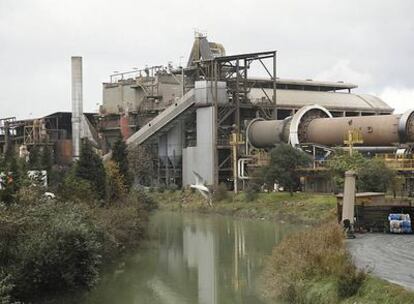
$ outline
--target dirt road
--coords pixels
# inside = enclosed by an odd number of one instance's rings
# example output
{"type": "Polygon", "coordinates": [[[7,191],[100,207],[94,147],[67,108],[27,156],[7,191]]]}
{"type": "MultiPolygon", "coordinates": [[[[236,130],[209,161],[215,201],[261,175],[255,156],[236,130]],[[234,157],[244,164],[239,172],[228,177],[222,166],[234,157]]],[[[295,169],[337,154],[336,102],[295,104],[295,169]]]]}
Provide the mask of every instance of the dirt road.
{"type": "Polygon", "coordinates": [[[414,235],[371,234],[357,235],[356,239],[347,241],[347,245],[358,267],[365,268],[374,275],[412,290],[414,290],[414,235]]]}

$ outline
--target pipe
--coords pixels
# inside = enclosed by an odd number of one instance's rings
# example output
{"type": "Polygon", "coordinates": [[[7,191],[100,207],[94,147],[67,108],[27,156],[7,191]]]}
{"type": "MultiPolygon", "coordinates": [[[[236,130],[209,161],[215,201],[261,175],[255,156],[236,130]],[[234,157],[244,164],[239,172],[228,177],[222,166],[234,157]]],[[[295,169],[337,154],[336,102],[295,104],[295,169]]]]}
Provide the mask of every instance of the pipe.
{"type": "Polygon", "coordinates": [[[401,115],[383,115],[379,116],[368,116],[342,117],[327,119],[315,119],[310,122],[306,130],[306,142],[312,143],[316,143],[329,146],[340,146],[344,144],[344,140],[349,130],[356,129],[360,131],[363,139],[363,146],[390,146],[394,144],[399,143],[398,126],[401,115]]]}
{"type": "Polygon", "coordinates": [[[259,118],[252,120],[248,125],[246,132],[248,141],[254,148],[270,148],[281,143],[289,143],[295,147],[301,144],[307,143],[316,144],[327,146],[343,146],[345,137],[349,130],[358,129],[361,133],[364,147],[389,147],[401,143],[414,143],[414,109],[408,111],[403,114],[368,116],[342,117],[333,118],[330,112],[326,109],[318,105],[312,105],[301,108],[296,114],[283,120],[273,120],[265,121],[259,118]]]}
{"type": "Polygon", "coordinates": [[[71,57],[72,84],[72,141],[72,156],[73,160],[78,160],[80,153],[80,149],[81,131],[83,111],[83,99],[82,76],[82,57],[74,56],[76,57],[71,57]]]}

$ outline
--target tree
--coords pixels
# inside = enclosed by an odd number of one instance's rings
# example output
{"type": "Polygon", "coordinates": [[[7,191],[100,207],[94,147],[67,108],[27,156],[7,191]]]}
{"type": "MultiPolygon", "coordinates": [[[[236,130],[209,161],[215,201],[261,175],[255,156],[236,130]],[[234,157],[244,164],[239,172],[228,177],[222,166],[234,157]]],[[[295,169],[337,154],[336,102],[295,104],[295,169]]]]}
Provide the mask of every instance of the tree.
{"type": "Polygon", "coordinates": [[[28,165],[29,170],[39,170],[40,168],[40,155],[41,157],[40,149],[38,145],[33,145],[30,150],[28,165]]]}
{"type": "Polygon", "coordinates": [[[131,172],[136,182],[142,184],[150,183],[150,179],[154,176],[153,161],[152,156],[149,150],[146,146],[137,146],[131,149],[130,149],[128,154],[129,166],[131,172]]]}
{"type": "Polygon", "coordinates": [[[338,192],[338,190],[343,189],[344,183],[344,176],[346,171],[352,170],[358,173],[362,167],[366,164],[366,158],[360,153],[355,150],[351,156],[349,153],[342,150],[337,150],[333,155],[327,162],[327,167],[334,183],[335,187],[335,192],[338,192]]]}
{"type": "Polygon", "coordinates": [[[5,152],[1,167],[0,169],[2,188],[0,191],[0,201],[7,203],[10,203],[14,201],[15,195],[19,190],[27,179],[26,171],[24,167],[25,163],[17,159],[14,146],[13,144],[10,144],[5,152]]]}
{"type": "Polygon", "coordinates": [[[128,155],[127,147],[125,143],[122,139],[118,139],[114,144],[112,148],[112,159],[116,164],[119,169],[119,173],[122,174],[122,175],[124,179],[125,185],[128,189],[130,187],[131,181],[129,170],[129,166],[128,155]]]}
{"type": "Polygon", "coordinates": [[[106,190],[107,200],[111,202],[118,201],[126,197],[127,191],[126,183],[123,176],[120,171],[117,164],[113,161],[109,161],[105,163],[106,177],[106,190]]]}
{"type": "Polygon", "coordinates": [[[360,190],[364,191],[381,192],[386,192],[391,185],[395,177],[395,173],[392,169],[388,168],[383,160],[378,158],[366,160],[363,167],[360,167],[358,171],[357,171],[359,179],[359,185],[360,190]]]}
{"type": "Polygon", "coordinates": [[[293,195],[293,192],[299,184],[300,174],[298,171],[299,168],[304,167],[309,165],[312,159],[306,154],[300,150],[294,148],[290,145],[286,144],[279,145],[271,151],[271,155],[270,164],[264,170],[264,174],[266,182],[270,184],[276,182],[285,188],[289,190],[290,194],[293,195]]]}
{"type": "Polygon", "coordinates": [[[76,166],[75,175],[80,178],[89,181],[92,185],[97,194],[98,197],[102,199],[105,198],[105,170],[101,158],[94,152],[90,143],[87,139],[83,139],[81,146],[79,160],[77,161],[76,166]]]}
{"type": "Polygon", "coordinates": [[[41,167],[42,169],[47,171],[48,173],[49,174],[51,170],[53,162],[52,156],[52,152],[50,147],[46,146],[44,146],[42,151],[40,161],[41,167]]]}
{"type": "Polygon", "coordinates": [[[355,171],[358,177],[357,184],[357,188],[361,191],[386,192],[389,188],[396,192],[399,188],[401,183],[395,172],[391,169],[387,167],[385,163],[382,159],[376,158],[371,159],[364,157],[361,153],[354,151],[352,155],[343,151],[337,151],[328,162],[328,167],[338,190],[342,189],[344,185],[344,175],[346,171],[351,170],[355,171]]]}

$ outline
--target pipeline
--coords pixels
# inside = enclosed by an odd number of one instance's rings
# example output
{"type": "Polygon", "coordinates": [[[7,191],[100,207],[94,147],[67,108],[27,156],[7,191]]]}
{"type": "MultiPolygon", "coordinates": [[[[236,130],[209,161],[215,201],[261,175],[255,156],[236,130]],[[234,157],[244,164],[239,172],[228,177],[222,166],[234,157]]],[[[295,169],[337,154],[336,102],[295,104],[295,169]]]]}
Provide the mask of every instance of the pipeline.
{"type": "Polygon", "coordinates": [[[389,147],[404,143],[414,143],[414,109],[401,114],[386,115],[343,117],[333,118],[330,112],[322,106],[316,105],[310,105],[302,108],[294,115],[283,120],[265,120],[258,118],[249,123],[246,130],[247,138],[249,144],[256,148],[270,148],[281,143],[289,143],[295,147],[301,144],[317,144],[327,146],[342,146],[344,143],[344,139],[349,130],[357,129],[361,134],[364,142],[361,146],[372,147],[389,147]]]}

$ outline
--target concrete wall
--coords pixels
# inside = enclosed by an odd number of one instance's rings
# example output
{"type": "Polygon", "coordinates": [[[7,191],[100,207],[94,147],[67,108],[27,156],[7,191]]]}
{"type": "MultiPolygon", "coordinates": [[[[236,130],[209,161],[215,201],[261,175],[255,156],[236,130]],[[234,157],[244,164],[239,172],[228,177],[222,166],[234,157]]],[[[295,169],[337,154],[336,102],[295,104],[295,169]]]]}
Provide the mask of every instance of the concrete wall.
{"type": "Polygon", "coordinates": [[[118,85],[104,86],[103,93],[103,107],[107,113],[119,113],[121,109],[124,111],[128,110],[132,111],[136,110],[142,100],[144,96],[142,89],[138,89],[131,87],[131,84],[116,84],[118,85]]]}
{"type": "Polygon", "coordinates": [[[213,126],[214,122],[213,115],[214,108],[212,107],[198,108],[196,113],[197,121],[197,143],[196,147],[189,147],[183,150],[183,185],[186,186],[196,182],[192,172],[193,171],[197,172],[205,181],[209,185],[214,184],[214,153],[213,146],[214,130],[213,126]]]}
{"type": "MultiPolygon", "coordinates": [[[[213,103],[213,98],[215,94],[215,89],[213,83],[210,81],[196,81],[195,84],[195,93],[196,103],[202,105],[208,105],[213,103]]],[[[217,82],[217,88],[218,100],[221,105],[228,102],[226,82],[217,82]]]]}

